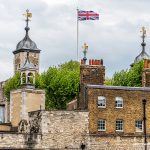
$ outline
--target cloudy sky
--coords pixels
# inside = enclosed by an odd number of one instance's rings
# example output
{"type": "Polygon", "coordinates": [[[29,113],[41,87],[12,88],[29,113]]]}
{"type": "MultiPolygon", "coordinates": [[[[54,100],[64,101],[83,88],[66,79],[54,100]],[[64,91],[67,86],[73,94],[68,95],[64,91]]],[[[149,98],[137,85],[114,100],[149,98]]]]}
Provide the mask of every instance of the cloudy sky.
{"type": "Polygon", "coordinates": [[[24,29],[25,25],[23,14],[27,8],[33,13],[32,21],[30,23],[30,31],[29,33],[32,40],[36,42],[38,48],[42,50],[40,58],[40,72],[42,72],[50,66],[56,65],[71,60],[77,60],[76,41],[76,22],[77,18],[76,13],[76,8],[84,10],[92,10],[99,13],[100,17],[99,21],[85,21],[79,23],[79,58],[83,58],[82,50],[82,46],[85,41],[89,46],[87,58],[103,59],[106,67],[106,76],[111,77],[114,72],[123,69],[129,68],[129,66],[134,60],[141,50],[141,35],[140,30],[143,25],[147,28],[147,36],[146,41],[147,45],[146,50],[150,55],[150,8],[149,10],[150,1],[146,0],[82,0],[12,0],[0,0],[0,71],[0,81],[7,79],[13,75],[13,57],[12,51],[15,50],[17,43],[24,37],[25,33],[24,29]]]}

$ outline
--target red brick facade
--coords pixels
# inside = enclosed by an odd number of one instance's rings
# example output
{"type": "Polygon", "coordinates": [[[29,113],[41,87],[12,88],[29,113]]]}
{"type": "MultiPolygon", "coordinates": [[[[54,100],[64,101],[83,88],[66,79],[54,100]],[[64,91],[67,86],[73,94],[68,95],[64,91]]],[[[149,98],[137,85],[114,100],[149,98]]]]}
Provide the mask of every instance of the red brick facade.
{"type": "Polygon", "coordinates": [[[87,94],[88,100],[87,98],[88,104],[88,110],[90,115],[89,118],[89,128],[90,134],[107,135],[115,135],[138,136],[142,136],[144,135],[143,124],[143,105],[142,100],[145,99],[147,100],[146,107],[146,120],[147,134],[150,134],[150,88],[138,88],[118,87],[103,86],[93,85],[88,85],[87,88],[87,94]],[[102,96],[106,98],[106,103],[105,107],[98,107],[98,96],[102,96]],[[105,120],[105,131],[98,131],[98,121],[102,119],[105,120]],[[122,131],[116,131],[116,120],[122,120],[123,124],[123,128],[122,131]],[[136,121],[140,121],[141,119],[142,123],[142,132],[137,131],[135,125],[136,121]],[[118,97],[123,99],[122,107],[117,107],[116,104],[116,99],[118,97]]]}

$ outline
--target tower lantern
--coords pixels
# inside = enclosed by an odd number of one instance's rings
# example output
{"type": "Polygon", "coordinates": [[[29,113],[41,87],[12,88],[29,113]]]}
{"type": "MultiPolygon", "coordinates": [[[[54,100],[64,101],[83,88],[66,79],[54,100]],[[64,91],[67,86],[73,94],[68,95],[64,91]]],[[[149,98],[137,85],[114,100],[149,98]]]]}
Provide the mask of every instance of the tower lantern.
{"type": "Polygon", "coordinates": [[[34,65],[30,62],[29,57],[29,52],[27,52],[27,57],[24,65],[20,68],[21,76],[21,85],[30,87],[34,87],[35,83],[35,79],[36,69],[34,65]]]}

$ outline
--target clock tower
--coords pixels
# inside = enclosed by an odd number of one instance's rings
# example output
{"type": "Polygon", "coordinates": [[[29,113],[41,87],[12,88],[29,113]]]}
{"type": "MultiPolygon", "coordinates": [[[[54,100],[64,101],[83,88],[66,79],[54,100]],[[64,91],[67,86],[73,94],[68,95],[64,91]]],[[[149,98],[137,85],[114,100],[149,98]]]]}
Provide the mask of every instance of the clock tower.
{"type": "Polygon", "coordinates": [[[35,42],[30,39],[29,35],[29,31],[30,29],[28,25],[29,21],[29,17],[30,18],[32,17],[32,13],[29,12],[29,10],[26,10],[26,14],[24,14],[26,17],[26,21],[25,19],[26,23],[25,32],[25,37],[17,44],[16,48],[13,52],[14,56],[14,73],[17,73],[15,72],[20,71],[20,68],[24,65],[27,58],[25,57],[27,57],[27,53],[30,53],[28,54],[29,56],[29,61],[35,66],[37,74],[39,71],[39,55],[41,50],[37,48],[37,46],[35,42]]]}

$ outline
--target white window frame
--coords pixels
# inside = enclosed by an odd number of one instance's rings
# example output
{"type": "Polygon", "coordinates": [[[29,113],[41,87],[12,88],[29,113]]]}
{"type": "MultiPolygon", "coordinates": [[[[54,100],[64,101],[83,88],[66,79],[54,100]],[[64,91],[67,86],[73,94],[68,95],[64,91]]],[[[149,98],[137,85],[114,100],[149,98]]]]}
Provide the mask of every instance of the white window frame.
{"type": "Polygon", "coordinates": [[[135,122],[135,126],[136,132],[143,132],[143,121],[141,120],[136,120],[135,122]]]}
{"type": "Polygon", "coordinates": [[[98,122],[98,131],[106,131],[106,120],[104,119],[99,119],[98,122]],[[103,129],[103,127],[104,127],[104,128],[103,129]]]}
{"type": "Polygon", "coordinates": [[[116,97],[115,100],[115,107],[118,108],[123,108],[123,99],[122,97],[116,97]],[[120,106],[121,104],[122,106],[120,106]]]}
{"type": "Polygon", "coordinates": [[[97,102],[98,108],[106,108],[106,97],[102,96],[98,96],[98,101],[97,102]],[[103,105],[98,105],[101,104],[103,105]]]}
{"type": "Polygon", "coordinates": [[[124,124],[123,120],[119,119],[117,120],[116,121],[116,131],[119,132],[123,132],[123,127],[124,125],[123,122],[124,124]],[[119,128],[119,126],[120,126],[120,127],[119,128]]]}

